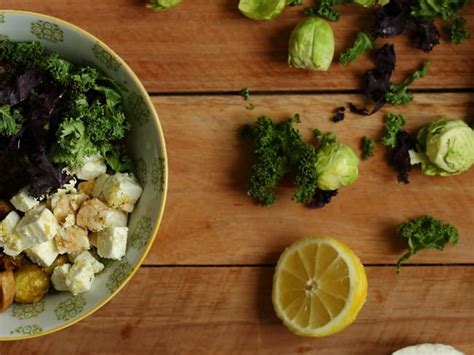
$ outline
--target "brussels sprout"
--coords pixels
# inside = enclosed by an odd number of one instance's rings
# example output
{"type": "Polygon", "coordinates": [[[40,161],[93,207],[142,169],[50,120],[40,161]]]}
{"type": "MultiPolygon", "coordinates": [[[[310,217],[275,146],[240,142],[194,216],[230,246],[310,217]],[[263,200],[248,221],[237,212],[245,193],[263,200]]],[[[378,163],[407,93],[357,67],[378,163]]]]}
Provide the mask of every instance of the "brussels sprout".
{"type": "Polygon", "coordinates": [[[385,6],[385,5],[389,3],[389,0],[354,0],[354,3],[356,3],[364,7],[371,7],[377,5],[385,6]]]}
{"type": "Polygon", "coordinates": [[[422,128],[418,134],[417,139],[420,152],[410,152],[410,159],[412,164],[422,163],[422,172],[428,175],[456,175],[469,169],[474,163],[474,132],[463,120],[438,120],[422,128]]]}
{"type": "Polygon", "coordinates": [[[289,54],[288,63],[290,67],[301,68],[315,70],[321,70],[326,71],[330,66],[334,55],[335,45],[333,32],[330,24],[321,18],[314,17],[310,17],[301,21],[293,30],[290,36],[289,45],[289,54]]]}
{"type": "Polygon", "coordinates": [[[167,9],[178,5],[183,0],[151,0],[147,5],[147,7],[157,12],[162,11],[167,9]]]}
{"type": "Polygon", "coordinates": [[[256,20],[270,20],[278,16],[282,12],[286,5],[286,0],[240,0],[238,7],[242,14],[251,19],[256,20]]]}
{"type": "Polygon", "coordinates": [[[332,142],[321,147],[317,152],[315,168],[318,175],[317,186],[322,190],[336,190],[343,186],[349,186],[358,178],[358,168],[359,160],[356,154],[349,146],[336,142],[332,142]]]}

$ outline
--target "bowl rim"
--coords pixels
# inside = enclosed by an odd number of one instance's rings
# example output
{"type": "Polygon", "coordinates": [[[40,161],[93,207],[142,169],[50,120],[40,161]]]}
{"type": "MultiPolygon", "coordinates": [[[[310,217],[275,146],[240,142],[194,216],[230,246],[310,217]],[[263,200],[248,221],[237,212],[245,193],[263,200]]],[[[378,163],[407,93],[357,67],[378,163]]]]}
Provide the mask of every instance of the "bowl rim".
{"type": "Polygon", "coordinates": [[[58,326],[42,332],[35,334],[11,337],[0,337],[0,341],[10,341],[31,339],[51,334],[71,326],[90,316],[101,308],[120,292],[140,268],[144,260],[148,254],[156,238],[163,216],[166,204],[168,188],[168,161],[166,145],[163,130],[158,115],[147,91],[140,80],[127,63],[111,48],[101,40],[87,31],[69,22],[50,15],[29,11],[9,9],[0,9],[1,14],[28,15],[37,17],[41,19],[53,21],[71,29],[96,42],[109,52],[123,67],[137,86],[140,93],[149,108],[156,124],[157,133],[162,143],[164,166],[164,183],[161,198],[162,207],[152,229],[152,236],[145,247],[142,255],[137,261],[129,275],[124,279],[119,287],[91,309],[77,317],[58,326]]]}

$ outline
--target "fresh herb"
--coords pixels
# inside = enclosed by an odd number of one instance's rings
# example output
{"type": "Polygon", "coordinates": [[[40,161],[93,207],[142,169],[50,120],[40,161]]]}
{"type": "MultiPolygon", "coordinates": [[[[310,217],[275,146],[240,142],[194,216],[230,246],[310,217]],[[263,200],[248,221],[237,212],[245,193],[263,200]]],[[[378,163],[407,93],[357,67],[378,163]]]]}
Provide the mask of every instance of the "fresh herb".
{"type": "Polygon", "coordinates": [[[423,67],[411,74],[410,77],[400,84],[396,84],[392,83],[389,84],[389,91],[386,93],[385,98],[386,102],[395,105],[401,105],[409,103],[413,100],[413,95],[409,88],[409,87],[416,79],[425,77],[427,75],[429,62],[424,62],[423,67]]]}
{"type": "Polygon", "coordinates": [[[375,54],[375,68],[368,70],[363,76],[363,92],[365,97],[370,101],[375,102],[372,110],[365,108],[359,108],[351,103],[350,106],[351,111],[358,114],[367,115],[375,114],[386,102],[386,95],[389,90],[389,84],[392,73],[395,68],[396,60],[395,50],[393,44],[386,44],[378,49],[375,54]]]}
{"type": "Polygon", "coordinates": [[[333,7],[335,5],[352,3],[354,0],[320,0],[318,6],[304,9],[304,14],[307,16],[320,16],[327,19],[331,21],[339,21],[340,16],[339,12],[333,7]]]}
{"type": "Polygon", "coordinates": [[[427,249],[436,249],[442,251],[444,250],[445,245],[449,243],[453,245],[457,244],[459,240],[459,232],[454,226],[443,222],[430,216],[422,216],[413,220],[401,223],[398,227],[398,232],[401,238],[407,241],[410,250],[407,253],[400,257],[397,263],[397,272],[400,272],[402,263],[406,261],[412,256],[421,251],[427,249]]]}
{"type": "Polygon", "coordinates": [[[339,122],[344,120],[345,116],[345,107],[341,106],[336,109],[336,112],[332,118],[332,121],[335,123],[339,122]]]}
{"type": "Polygon", "coordinates": [[[246,101],[248,101],[250,98],[250,92],[248,88],[243,88],[240,92],[240,96],[246,101]]]}
{"type": "Polygon", "coordinates": [[[374,152],[373,151],[375,147],[376,144],[374,140],[364,136],[361,141],[361,148],[362,152],[361,157],[363,160],[367,160],[369,158],[374,156],[374,152]]]}
{"type": "Polygon", "coordinates": [[[448,30],[450,37],[451,41],[455,44],[460,44],[463,40],[472,38],[470,33],[469,33],[465,19],[461,17],[457,17],[452,23],[449,27],[448,30]]]}
{"type": "Polygon", "coordinates": [[[6,104],[0,107],[0,135],[10,137],[16,135],[20,130],[25,119],[18,109],[11,109],[9,105],[6,104]]]}
{"type": "Polygon", "coordinates": [[[348,49],[340,55],[340,61],[343,65],[347,65],[351,62],[353,63],[363,54],[373,48],[373,42],[369,34],[363,31],[359,31],[357,35],[356,39],[352,47],[348,49]]]}
{"type": "Polygon", "coordinates": [[[390,113],[385,117],[385,131],[384,135],[381,140],[382,144],[393,150],[397,144],[397,134],[401,131],[404,126],[406,122],[405,118],[401,115],[398,115],[390,113]]]}

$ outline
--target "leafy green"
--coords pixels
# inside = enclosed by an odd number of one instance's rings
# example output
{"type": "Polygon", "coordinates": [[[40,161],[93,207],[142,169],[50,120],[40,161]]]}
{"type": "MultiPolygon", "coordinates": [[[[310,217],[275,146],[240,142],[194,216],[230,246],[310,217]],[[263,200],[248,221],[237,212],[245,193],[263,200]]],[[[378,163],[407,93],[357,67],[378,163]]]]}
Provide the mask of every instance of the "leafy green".
{"type": "Polygon", "coordinates": [[[325,18],[331,21],[338,21],[340,17],[339,13],[333,6],[335,5],[352,3],[354,0],[320,0],[318,6],[314,7],[306,8],[303,13],[308,16],[320,16],[325,18]]]}
{"type": "Polygon", "coordinates": [[[317,178],[314,166],[316,156],[314,147],[304,142],[298,130],[294,129],[293,124],[301,122],[298,114],[294,118],[276,124],[269,118],[264,116],[260,117],[252,129],[252,134],[256,159],[251,169],[251,175],[249,179],[249,195],[263,205],[273,204],[276,198],[274,191],[281,180],[287,173],[293,173],[297,189],[293,197],[298,202],[305,203],[313,196],[316,189],[316,182],[317,178]]]}
{"type": "Polygon", "coordinates": [[[376,144],[374,140],[364,136],[361,141],[361,148],[362,152],[361,157],[364,160],[369,159],[367,158],[373,157],[374,153],[373,151],[375,147],[376,144]]]}
{"type": "Polygon", "coordinates": [[[340,55],[340,61],[343,65],[347,65],[351,62],[355,62],[359,56],[373,48],[373,42],[369,34],[363,31],[359,31],[357,35],[356,39],[352,47],[348,49],[340,55]]]}
{"type": "Polygon", "coordinates": [[[401,105],[409,103],[413,100],[413,93],[409,90],[409,86],[417,79],[425,77],[427,75],[428,71],[429,62],[424,62],[421,68],[410,75],[410,77],[400,84],[396,84],[392,83],[389,84],[389,91],[385,95],[385,101],[393,105],[401,105]]]}
{"type": "Polygon", "coordinates": [[[295,6],[302,5],[304,2],[304,0],[286,0],[286,5],[289,6],[295,6]]]}
{"type": "Polygon", "coordinates": [[[465,19],[461,17],[456,17],[448,29],[451,41],[455,44],[460,44],[463,40],[471,38],[471,34],[469,33],[465,19]]]}
{"type": "Polygon", "coordinates": [[[145,6],[148,8],[156,12],[158,12],[166,10],[170,8],[178,5],[183,0],[150,0],[150,2],[145,6]]]}
{"type": "Polygon", "coordinates": [[[250,98],[250,92],[248,88],[242,88],[240,92],[240,96],[246,101],[248,101],[250,98]]]}
{"type": "Polygon", "coordinates": [[[398,232],[401,238],[407,241],[410,250],[407,253],[400,257],[397,263],[397,272],[400,271],[402,263],[418,252],[423,250],[432,248],[443,251],[446,244],[449,243],[453,245],[457,244],[459,239],[459,231],[453,226],[443,222],[430,216],[422,216],[413,220],[401,223],[398,227],[398,232]]]}
{"type": "Polygon", "coordinates": [[[392,149],[396,148],[397,142],[397,135],[404,126],[406,122],[403,116],[390,113],[385,117],[385,131],[384,135],[381,140],[382,144],[392,149]]]}
{"type": "Polygon", "coordinates": [[[454,19],[462,8],[469,3],[469,0],[420,0],[413,3],[416,3],[412,7],[412,15],[422,18],[440,16],[445,20],[450,19],[454,19]]]}
{"type": "Polygon", "coordinates": [[[25,119],[21,113],[18,109],[11,109],[8,105],[4,105],[0,107],[0,135],[9,137],[17,134],[20,130],[25,119]]]}

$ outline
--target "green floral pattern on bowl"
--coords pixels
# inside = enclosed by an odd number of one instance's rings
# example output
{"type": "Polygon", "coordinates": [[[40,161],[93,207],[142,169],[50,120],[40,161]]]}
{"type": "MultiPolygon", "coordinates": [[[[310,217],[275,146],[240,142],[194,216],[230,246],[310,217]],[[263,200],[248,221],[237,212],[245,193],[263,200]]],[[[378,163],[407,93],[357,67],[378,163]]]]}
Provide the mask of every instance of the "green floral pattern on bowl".
{"type": "Polygon", "coordinates": [[[128,140],[129,149],[136,162],[136,173],[144,188],[143,194],[129,218],[129,239],[126,256],[121,260],[107,260],[105,269],[98,274],[91,290],[77,296],[64,292],[48,294],[42,302],[32,305],[22,305],[16,304],[0,315],[0,340],[23,339],[48,333],[69,325],[91,314],[108,301],[128,280],[137,269],[149,249],[163,212],[166,197],[167,175],[167,162],[164,138],[157,115],[149,98],[138,79],[127,66],[112,50],[95,38],[60,20],[37,14],[5,10],[0,13],[0,40],[7,38],[14,41],[40,41],[48,48],[75,63],[89,63],[117,81],[121,85],[125,111],[132,125],[128,140]]]}

